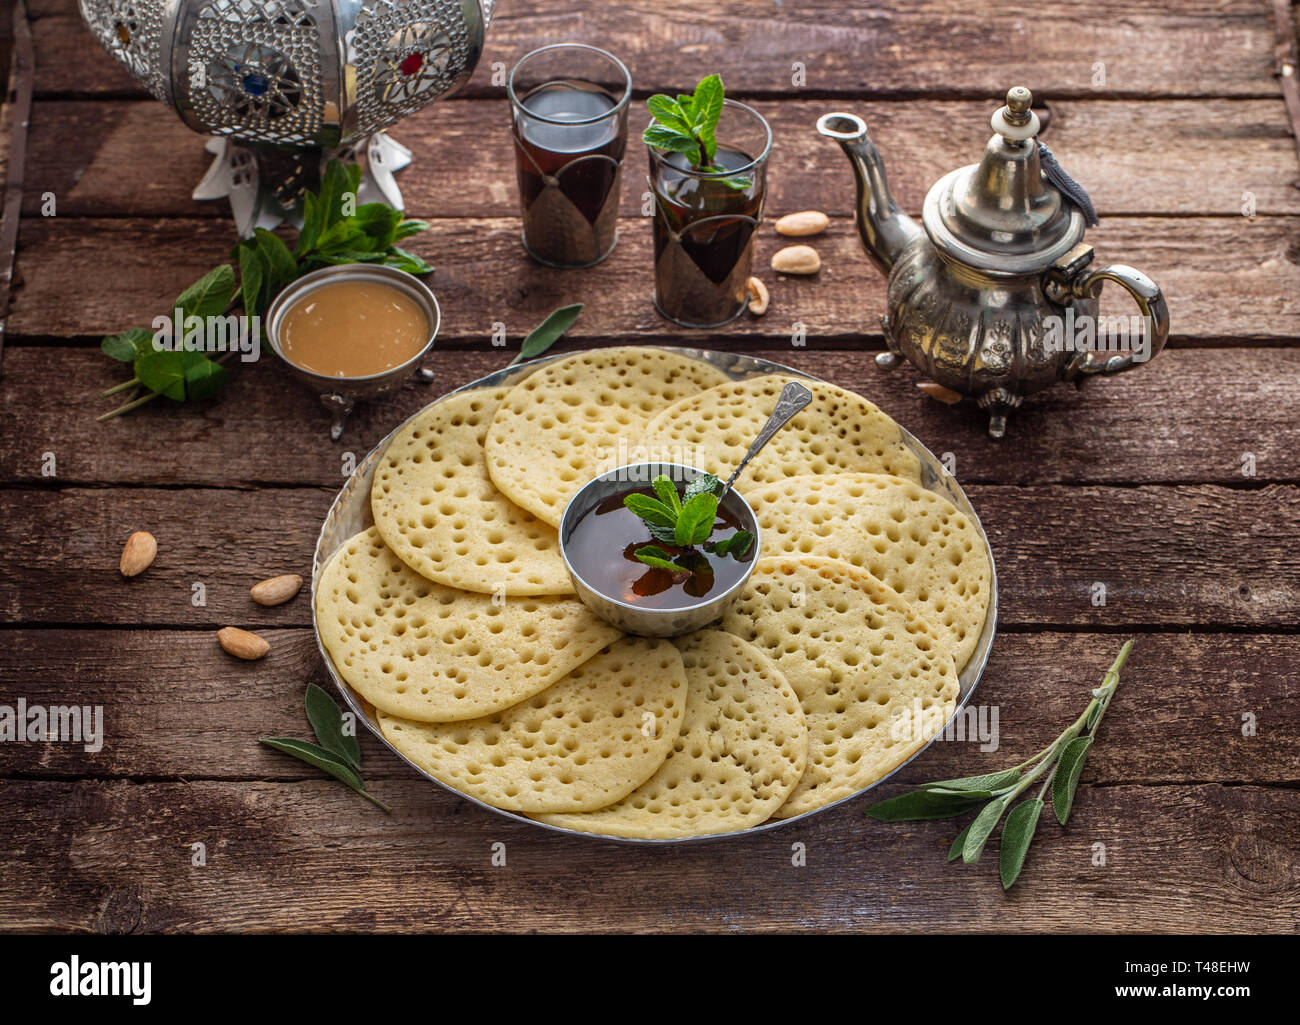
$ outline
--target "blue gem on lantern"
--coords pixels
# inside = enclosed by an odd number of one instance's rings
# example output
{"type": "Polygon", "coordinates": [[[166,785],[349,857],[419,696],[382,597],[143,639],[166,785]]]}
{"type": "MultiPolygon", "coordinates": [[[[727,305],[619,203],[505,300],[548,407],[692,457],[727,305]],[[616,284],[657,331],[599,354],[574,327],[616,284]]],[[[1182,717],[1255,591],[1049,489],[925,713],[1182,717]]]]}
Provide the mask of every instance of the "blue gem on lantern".
{"type": "Polygon", "coordinates": [[[265,95],[269,88],[270,83],[266,75],[256,72],[250,72],[243,77],[242,84],[245,91],[252,96],[261,96],[265,95]]]}

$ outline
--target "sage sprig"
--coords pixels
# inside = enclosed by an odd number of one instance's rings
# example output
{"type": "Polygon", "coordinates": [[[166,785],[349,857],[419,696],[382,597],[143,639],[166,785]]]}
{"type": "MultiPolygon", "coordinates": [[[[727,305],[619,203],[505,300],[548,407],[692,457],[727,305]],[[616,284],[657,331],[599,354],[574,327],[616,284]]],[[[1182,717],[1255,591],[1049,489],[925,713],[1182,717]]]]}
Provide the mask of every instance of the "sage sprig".
{"type": "Polygon", "coordinates": [[[999,852],[999,873],[1004,890],[1018,880],[1050,790],[1054,816],[1061,825],[1067,824],[1082,770],[1103,718],[1119,686],[1120,673],[1134,644],[1126,641],[1085,710],[1053,743],[1019,765],[998,772],[922,784],[918,789],[877,803],[866,810],[869,817],[888,822],[952,818],[967,814],[983,804],[975,818],[959,833],[948,852],[948,861],[977,862],[1003,814],[1010,810],[1002,829],[999,852]],[[1018,798],[1041,778],[1037,795],[1011,807],[1018,798]]]}
{"type": "MultiPolygon", "coordinates": [[[[231,249],[231,264],[220,264],[182,292],[166,315],[181,309],[182,324],[172,325],[176,335],[192,315],[205,322],[209,317],[228,316],[241,308],[245,318],[261,317],[279,292],[299,276],[329,265],[361,262],[380,263],[419,275],[430,273],[433,268],[420,258],[395,244],[430,227],[425,221],[405,218],[403,213],[383,203],[356,204],[361,175],[360,167],[329,161],[317,192],[305,191],[302,198],[303,224],[293,251],[280,236],[259,228],[231,249]]],[[[160,346],[152,328],[134,328],[102,339],[101,350],[112,359],[132,365],[133,378],[100,393],[105,397],[129,391],[126,402],[97,418],[102,423],[164,396],[180,402],[212,398],[229,378],[224,364],[239,350],[233,349],[215,358],[176,337],[168,347],[160,346]]]]}
{"type": "Polygon", "coordinates": [[[573,325],[584,307],[582,303],[576,303],[558,308],[550,313],[545,319],[524,338],[519,353],[507,366],[510,366],[542,356],[573,325]]]}
{"type": "Polygon", "coordinates": [[[337,704],[323,689],[313,683],[308,686],[305,701],[307,717],[320,744],[290,738],[259,738],[259,742],[273,749],[292,756],[332,775],[388,814],[391,808],[368,792],[361,776],[361,749],[355,733],[345,732],[343,716],[337,704]]]}

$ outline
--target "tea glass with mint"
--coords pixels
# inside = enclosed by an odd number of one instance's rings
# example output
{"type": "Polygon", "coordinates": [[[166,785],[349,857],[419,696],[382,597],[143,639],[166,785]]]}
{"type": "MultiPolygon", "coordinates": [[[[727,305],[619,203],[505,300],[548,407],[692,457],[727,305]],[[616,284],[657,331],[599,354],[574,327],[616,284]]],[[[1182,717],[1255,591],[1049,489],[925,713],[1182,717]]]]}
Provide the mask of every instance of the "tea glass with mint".
{"type": "Polygon", "coordinates": [[[512,70],[507,81],[523,226],[523,246],[533,259],[545,265],[564,268],[588,267],[605,259],[616,246],[621,167],[626,148],[628,103],[632,84],[627,68],[613,55],[592,46],[565,43],[543,47],[526,55],[512,70]]]}
{"type": "Polygon", "coordinates": [[[650,168],[649,182],[654,200],[653,225],[655,270],[654,303],[660,315],[681,326],[704,328],[721,326],[737,318],[746,308],[755,241],[765,199],[767,162],[771,146],[771,131],[765,119],[749,106],[727,98],[723,103],[716,129],[716,149],[711,162],[704,162],[698,153],[666,150],[647,142],[650,168]]]}

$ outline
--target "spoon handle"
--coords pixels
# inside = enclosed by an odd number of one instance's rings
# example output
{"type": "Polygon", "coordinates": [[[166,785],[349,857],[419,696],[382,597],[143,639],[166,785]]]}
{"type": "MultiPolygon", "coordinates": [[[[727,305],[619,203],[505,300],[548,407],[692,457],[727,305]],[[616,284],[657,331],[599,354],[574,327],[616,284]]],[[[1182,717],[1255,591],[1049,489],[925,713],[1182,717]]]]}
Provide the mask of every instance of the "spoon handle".
{"type": "Polygon", "coordinates": [[[784,387],[769,418],[751,445],[748,451],[725,484],[719,495],[720,499],[728,493],[735,481],[748,464],[777,432],[782,428],[801,410],[812,400],[813,396],[810,390],[798,382],[789,382],[784,387]]]}

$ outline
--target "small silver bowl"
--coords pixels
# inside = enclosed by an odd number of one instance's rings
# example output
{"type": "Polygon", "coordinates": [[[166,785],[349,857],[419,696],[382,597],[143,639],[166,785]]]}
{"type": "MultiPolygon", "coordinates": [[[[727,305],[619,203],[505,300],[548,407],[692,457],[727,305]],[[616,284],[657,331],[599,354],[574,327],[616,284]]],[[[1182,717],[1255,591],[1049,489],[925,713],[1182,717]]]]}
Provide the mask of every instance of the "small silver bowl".
{"type": "MultiPolygon", "coordinates": [[[[326,267],[303,276],[284,288],[268,308],[265,318],[265,334],[272,350],[291,370],[296,377],[317,393],[322,403],[332,415],[331,438],[336,441],[341,437],[346,419],[357,401],[371,399],[397,389],[420,367],[420,363],[433,345],[440,327],[440,308],[431,290],[419,279],[404,271],[378,264],[354,263],[326,267]],[[422,309],[430,326],[428,341],[415,356],[393,368],[372,375],[353,377],[332,377],[308,370],[291,361],[281,349],[280,330],[285,314],[300,299],[321,286],[343,281],[374,282],[391,286],[406,294],[422,309]]],[[[419,369],[417,378],[427,384],[435,378],[432,371],[419,369]]]]}
{"type": "Polygon", "coordinates": [[[569,544],[577,524],[585,514],[610,497],[633,486],[646,486],[661,474],[678,483],[688,483],[704,472],[678,463],[648,462],[616,468],[596,477],[576,493],[567,504],[559,528],[560,552],[580,600],[598,616],[627,633],[656,637],[671,637],[698,630],[720,618],[746,584],[761,554],[761,536],[754,513],[743,497],[733,490],[725,496],[721,505],[736,515],[743,527],[754,535],[753,551],[743,576],[725,591],[689,606],[667,609],[645,608],[608,596],[585,581],[576,570],[570,558],[569,544]]]}

